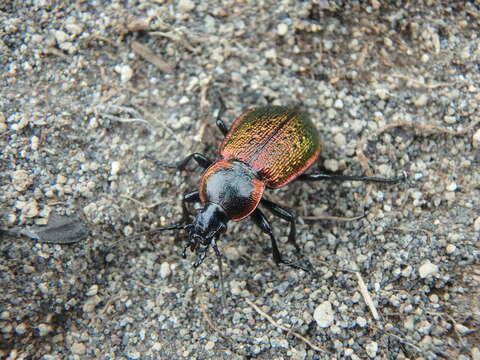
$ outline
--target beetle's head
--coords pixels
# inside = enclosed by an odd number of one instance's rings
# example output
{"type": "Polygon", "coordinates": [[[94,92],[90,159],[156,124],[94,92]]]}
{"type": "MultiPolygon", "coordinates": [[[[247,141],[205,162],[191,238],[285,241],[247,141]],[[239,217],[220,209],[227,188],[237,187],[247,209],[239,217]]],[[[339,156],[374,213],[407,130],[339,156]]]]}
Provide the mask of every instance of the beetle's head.
{"type": "Polygon", "coordinates": [[[194,267],[198,267],[203,261],[211,244],[218,255],[218,251],[215,240],[220,234],[226,231],[226,223],[228,220],[227,215],[223,209],[219,205],[212,203],[207,203],[203,209],[198,213],[194,221],[190,226],[189,238],[187,243],[183,250],[182,256],[186,258],[186,250],[189,248],[196,253],[197,257],[194,267]]]}

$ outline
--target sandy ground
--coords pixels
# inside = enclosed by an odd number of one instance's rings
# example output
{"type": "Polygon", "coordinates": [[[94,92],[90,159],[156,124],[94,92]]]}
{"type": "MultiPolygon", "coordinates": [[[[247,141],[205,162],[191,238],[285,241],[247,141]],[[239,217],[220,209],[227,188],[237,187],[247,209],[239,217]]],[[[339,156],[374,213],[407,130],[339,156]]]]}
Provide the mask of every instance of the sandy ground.
{"type": "MultiPolygon", "coordinates": [[[[399,2],[291,1],[73,1],[8,1],[0,3],[0,226],[11,231],[0,235],[0,359],[29,359],[480,359],[479,260],[480,210],[480,6],[478,2],[423,1],[399,2]],[[320,167],[337,173],[394,176],[406,171],[409,180],[391,186],[353,182],[294,183],[264,196],[291,208],[298,217],[297,232],[303,257],[285,242],[289,224],[270,215],[284,257],[300,262],[307,258],[315,270],[309,273],[274,265],[267,238],[247,220],[231,224],[219,243],[223,255],[227,303],[222,307],[216,260],[212,253],[195,273],[191,265],[195,257],[181,258],[184,233],[166,232],[127,239],[131,236],[181,219],[181,195],[197,188],[201,172],[193,166],[182,173],[159,167],[148,157],[172,163],[195,151],[215,158],[221,135],[214,123],[220,93],[228,107],[224,119],[228,126],[245,108],[268,104],[301,106],[318,126],[324,145],[320,167]],[[44,243],[10,233],[30,234],[56,213],[90,234],[74,244],[44,243]],[[366,214],[363,219],[345,222],[318,216],[351,217],[366,214]]],[[[50,232],[65,237],[62,227],[50,232]]]]}

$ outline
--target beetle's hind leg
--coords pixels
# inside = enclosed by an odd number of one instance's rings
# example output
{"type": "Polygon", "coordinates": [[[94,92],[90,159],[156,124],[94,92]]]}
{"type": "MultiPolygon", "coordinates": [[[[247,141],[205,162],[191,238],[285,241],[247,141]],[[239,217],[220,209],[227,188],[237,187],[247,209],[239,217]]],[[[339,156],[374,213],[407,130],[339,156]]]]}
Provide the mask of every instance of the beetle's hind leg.
{"type": "Polygon", "coordinates": [[[292,244],[296,248],[297,252],[300,252],[300,249],[296,241],[296,235],[295,216],[288,210],[276,204],[271,201],[265,199],[261,199],[261,204],[267,208],[271,213],[289,222],[290,224],[290,229],[288,238],[288,242],[292,244]]]}
{"type": "Polygon", "coordinates": [[[298,264],[293,263],[289,261],[283,259],[281,255],[277,245],[276,240],[273,234],[271,225],[266,217],[258,207],[251,215],[253,222],[266,234],[270,237],[271,241],[273,258],[276,263],[279,264],[281,263],[294,268],[303,270],[309,272],[308,268],[298,264]]]}
{"type": "Polygon", "coordinates": [[[301,174],[298,178],[298,180],[303,181],[318,181],[322,180],[345,181],[358,181],[367,182],[390,183],[394,183],[406,180],[406,175],[404,172],[401,176],[393,178],[370,177],[356,176],[350,176],[346,175],[334,174],[317,173],[315,174],[301,174]]]}

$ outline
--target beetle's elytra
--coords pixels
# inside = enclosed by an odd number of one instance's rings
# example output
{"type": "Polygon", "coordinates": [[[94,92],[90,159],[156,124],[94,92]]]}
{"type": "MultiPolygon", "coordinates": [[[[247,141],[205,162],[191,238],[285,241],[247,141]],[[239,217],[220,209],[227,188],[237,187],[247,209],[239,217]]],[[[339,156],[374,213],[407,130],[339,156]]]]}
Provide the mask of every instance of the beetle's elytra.
{"type": "Polygon", "coordinates": [[[229,220],[237,221],[249,216],[258,227],[271,238],[273,261],[308,271],[306,267],[283,259],[279,251],[270,223],[264,214],[258,207],[260,203],[275,215],[290,222],[289,242],[298,249],[295,239],[295,217],[290,211],[262,197],[265,188],[275,189],[285,185],[296,179],[305,181],[336,180],[371,181],[385,183],[393,183],[404,179],[404,177],[392,178],[363,177],[317,173],[313,174],[304,173],[318,158],[322,147],[317,130],[307,115],[296,109],[278,106],[268,106],[247,110],[235,120],[229,131],[221,119],[224,108],[222,101],[222,109],[219,113],[216,124],[225,137],[219,149],[219,159],[213,161],[198,153],[191,154],[178,164],[165,166],[183,170],[192,158],[205,170],[199,183],[199,189],[183,196],[182,205],[185,217],[186,211],[185,202],[201,202],[203,206],[191,224],[175,224],[157,229],[162,230],[185,229],[189,231],[188,242],[181,253],[185,258],[188,247],[199,256],[193,266],[199,266],[205,258],[208,249],[211,245],[219,257],[219,252],[216,241],[221,234],[226,231],[226,225],[229,220]]]}

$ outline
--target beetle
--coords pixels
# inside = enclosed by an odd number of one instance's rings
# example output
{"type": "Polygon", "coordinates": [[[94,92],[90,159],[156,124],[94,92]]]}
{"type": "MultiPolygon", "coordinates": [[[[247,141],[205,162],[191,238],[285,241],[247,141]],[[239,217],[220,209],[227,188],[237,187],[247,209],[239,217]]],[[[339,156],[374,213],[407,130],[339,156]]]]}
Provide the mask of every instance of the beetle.
{"type": "Polygon", "coordinates": [[[156,229],[156,231],[188,229],[188,241],[181,252],[184,259],[188,248],[198,256],[193,266],[198,267],[205,258],[209,247],[213,248],[218,258],[221,256],[216,243],[220,235],[226,231],[228,221],[239,221],[249,216],[265,235],[270,236],[273,259],[277,264],[284,264],[297,269],[308,271],[307,267],[294,263],[283,258],[278,248],[270,222],[258,206],[261,204],[274,215],[288,221],[290,225],[288,240],[299,251],[296,241],[295,217],[289,210],[262,197],[265,189],[276,189],[286,185],[293,181],[345,180],[387,183],[394,183],[405,179],[405,176],[393,178],[366,177],[319,173],[304,173],[319,159],[322,144],[316,128],[308,116],[295,108],[279,106],[265,106],[246,110],[236,119],[229,130],[221,118],[226,106],[222,102],[216,121],[217,126],[225,137],[219,148],[219,158],[214,161],[199,153],[193,153],[175,165],[160,163],[161,166],[184,170],[192,159],[205,170],[201,178],[198,190],[185,194],[182,200],[184,220],[187,212],[186,203],[201,202],[203,207],[190,224],[178,223],[156,229]]]}

